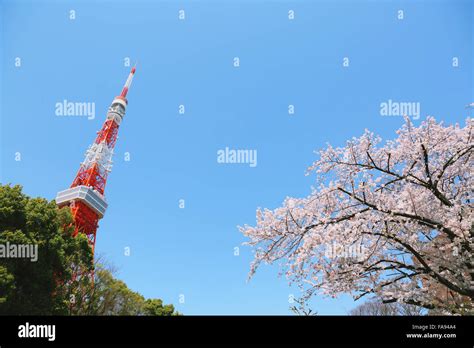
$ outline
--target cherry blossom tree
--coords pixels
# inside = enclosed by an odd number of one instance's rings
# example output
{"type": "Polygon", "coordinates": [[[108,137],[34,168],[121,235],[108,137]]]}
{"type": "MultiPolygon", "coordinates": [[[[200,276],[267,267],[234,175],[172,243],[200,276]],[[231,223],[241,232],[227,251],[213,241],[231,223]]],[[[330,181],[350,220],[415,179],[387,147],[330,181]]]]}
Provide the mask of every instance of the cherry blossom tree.
{"type": "Polygon", "coordinates": [[[473,119],[467,118],[465,126],[438,124],[434,118],[429,117],[416,128],[407,117],[396,139],[382,143],[381,138],[366,130],[362,137],[349,139],[344,147],[335,148],[330,145],[319,153],[318,159],[309,167],[307,175],[315,175],[315,185],[307,198],[286,198],[282,206],[274,210],[258,208],[256,225],[240,227],[241,232],[249,238],[248,244],[254,248],[255,256],[251,266],[250,278],[262,263],[280,263],[288,279],[302,288],[305,300],[318,293],[335,297],[342,293],[351,293],[355,300],[365,296],[381,298],[384,303],[398,302],[415,305],[428,309],[442,309],[443,313],[465,313],[473,310],[474,282],[473,163],[473,119]],[[440,295],[440,289],[446,289],[454,300],[448,301],[440,295]]]}

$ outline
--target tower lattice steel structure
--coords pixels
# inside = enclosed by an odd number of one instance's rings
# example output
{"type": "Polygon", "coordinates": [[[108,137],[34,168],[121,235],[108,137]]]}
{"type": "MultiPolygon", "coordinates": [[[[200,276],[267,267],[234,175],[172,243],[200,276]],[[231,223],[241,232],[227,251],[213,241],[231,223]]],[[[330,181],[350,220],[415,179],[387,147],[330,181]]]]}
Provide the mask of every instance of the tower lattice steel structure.
{"type": "Polygon", "coordinates": [[[108,205],[105,199],[104,193],[108,174],[111,171],[113,150],[116,142],[119,128],[125,114],[128,102],[126,97],[136,70],[133,66],[120,95],[115,97],[107,113],[106,119],[94,142],[87,150],[83,161],[71,186],[66,190],[58,192],[56,202],[59,207],[69,206],[73,216],[75,228],[72,236],[75,236],[79,233],[84,233],[88,238],[93,251],[95,247],[97,229],[99,220],[103,217],[108,205]]]}

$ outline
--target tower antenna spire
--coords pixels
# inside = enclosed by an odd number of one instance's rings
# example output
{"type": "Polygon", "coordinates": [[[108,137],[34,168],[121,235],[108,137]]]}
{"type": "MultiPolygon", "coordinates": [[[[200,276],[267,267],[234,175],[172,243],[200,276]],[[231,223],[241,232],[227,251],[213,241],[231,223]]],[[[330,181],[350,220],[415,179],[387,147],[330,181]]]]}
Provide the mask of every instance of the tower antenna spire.
{"type": "Polygon", "coordinates": [[[123,88],[120,96],[124,98],[126,98],[126,96],[130,87],[136,70],[136,65],[138,64],[135,64],[132,68],[127,79],[123,88]]]}

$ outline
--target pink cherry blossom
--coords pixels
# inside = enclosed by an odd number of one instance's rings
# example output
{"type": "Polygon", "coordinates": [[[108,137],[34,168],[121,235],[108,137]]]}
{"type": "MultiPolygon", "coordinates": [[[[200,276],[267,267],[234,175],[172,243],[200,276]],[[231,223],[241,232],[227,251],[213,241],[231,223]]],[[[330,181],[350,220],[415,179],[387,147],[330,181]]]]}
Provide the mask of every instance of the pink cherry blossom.
{"type": "Polygon", "coordinates": [[[443,308],[451,314],[473,309],[474,291],[474,268],[473,175],[474,121],[468,118],[464,127],[457,125],[446,126],[429,117],[416,128],[407,118],[396,139],[382,143],[382,139],[367,130],[361,137],[349,140],[344,147],[335,148],[330,145],[324,150],[318,152],[318,159],[308,168],[308,175],[315,175],[315,185],[310,195],[303,198],[286,198],[281,207],[271,210],[258,208],[256,225],[240,227],[241,232],[249,238],[248,244],[255,248],[255,256],[250,273],[251,277],[261,264],[283,261],[283,271],[291,282],[297,283],[304,291],[304,297],[308,298],[317,293],[332,296],[349,292],[356,300],[366,295],[376,296],[387,302],[405,302],[428,308],[443,308]],[[356,258],[328,254],[327,248],[333,245],[343,246],[339,250],[358,244],[363,246],[363,254],[356,258]],[[452,295],[452,301],[446,301],[443,297],[447,292],[452,295]]]}

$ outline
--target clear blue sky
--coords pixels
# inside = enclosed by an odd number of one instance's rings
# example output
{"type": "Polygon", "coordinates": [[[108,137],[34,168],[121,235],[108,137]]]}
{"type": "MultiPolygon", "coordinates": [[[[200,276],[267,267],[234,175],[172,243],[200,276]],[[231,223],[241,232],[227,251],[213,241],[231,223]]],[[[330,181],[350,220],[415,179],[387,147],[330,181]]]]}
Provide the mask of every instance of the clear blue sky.
{"type": "MultiPolygon", "coordinates": [[[[299,293],[296,286],[289,287],[285,278],[278,278],[278,267],[264,266],[250,282],[246,280],[252,253],[236,226],[255,223],[256,207],[277,208],[286,196],[308,195],[313,180],[303,174],[315,158],[313,152],[328,142],[337,146],[368,128],[388,139],[401,124],[403,118],[380,116],[380,103],[390,100],[421,103],[421,120],[430,114],[447,122],[463,122],[467,114],[464,106],[473,100],[473,1],[228,1],[1,1],[1,56],[1,183],[20,183],[28,195],[55,198],[56,192],[70,186],[87,147],[100,129],[110,102],[120,91],[130,69],[124,66],[124,57],[140,61],[129,96],[129,107],[119,134],[113,168],[105,193],[110,206],[99,227],[96,250],[119,268],[118,276],[132,288],[148,297],[160,297],[185,314],[289,314],[288,295],[299,293]],[[258,166],[217,163],[217,151],[226,147],[258,150],[258,166]],[[95,103],[96,118],[55,116],[55,103],[64,101],[95,103]],[[185,9],[186,20],[178,20],[178,10],[185,9]],[[240,68],[233,67],[233,57],[240,57],[240,68]],[[288,104],[295,105],[295,115],[288,115],[288,104]],[[288,20],[288,10],[295,10],[295,20],[288,20]],[[178,114],[178,105],[185,104],[185,115],[178,114]],[[185,209],[179,209],[178,199],[185,199],[185,209]],[[131,256],[124,256],[124,247],[131,247],[131,256]],[[404,20],[397,19],[398,10],[404,10],[404,20]],[[343,57],[349,57],[349,67],[343,67],[343,57]],[[130,152],[131,161],[124,161],[124,152],[130,152]],[[179,304],[180,293],[185,295],[185,304],[179,304]],[[459,66],[453,68],[453,56],[458,58],[459,66]],[[234,247],[240,247],[240,256],[234,256],[234,247]],[[15,67],[16,58],[21,58],[21,67],[15,67]],[[21,161],[15,161],[16,152],[21,153],[21,161]],[[76,19],[68,18],[74,9],[76,19]]],[[[319,297],[312,302],[319,314],[344,314],[355,305],[349,297],[330,300],[319,297]]]]}

